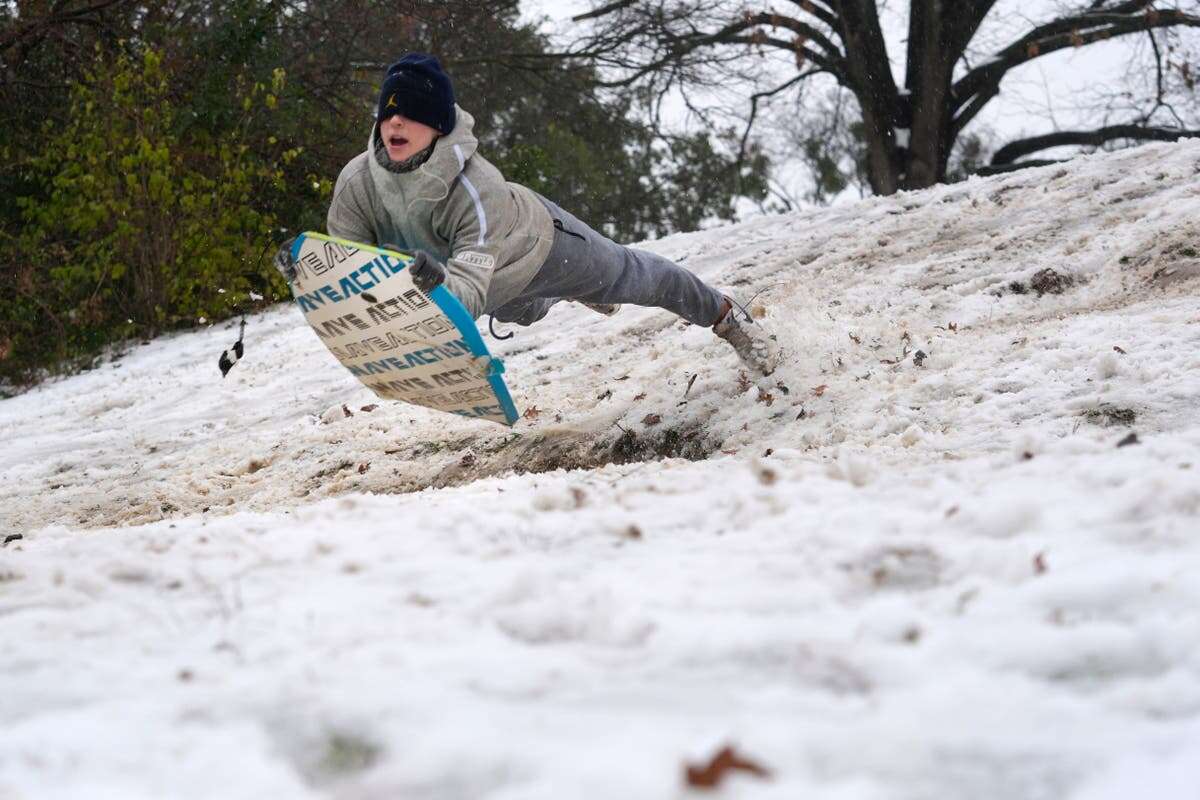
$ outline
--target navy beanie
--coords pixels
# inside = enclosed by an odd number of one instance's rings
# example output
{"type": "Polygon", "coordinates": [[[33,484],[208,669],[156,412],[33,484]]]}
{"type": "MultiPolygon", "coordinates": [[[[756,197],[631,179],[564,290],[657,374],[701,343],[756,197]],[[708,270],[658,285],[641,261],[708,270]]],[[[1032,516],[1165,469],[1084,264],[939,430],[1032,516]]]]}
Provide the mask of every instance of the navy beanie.
{"type": "Polygon", "coordinates": [[[455,126],[456,118],[454,91],[450,80],[435,57],[413,52],[389,66],[382,88],[378,104],[377,119],[380,122],[397,113],[409,119],[425,124],[443,134],[449,134],[455,126]]]}

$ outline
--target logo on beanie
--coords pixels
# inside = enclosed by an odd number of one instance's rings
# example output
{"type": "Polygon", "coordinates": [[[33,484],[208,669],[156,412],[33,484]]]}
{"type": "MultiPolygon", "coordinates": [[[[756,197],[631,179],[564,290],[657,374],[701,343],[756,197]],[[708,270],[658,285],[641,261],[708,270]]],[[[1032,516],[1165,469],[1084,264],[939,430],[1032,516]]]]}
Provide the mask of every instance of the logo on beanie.
{"type": "Polygon", "coordinates": [[[387,108],[398,107],[398,105],[396,102],[395,95],[394,93],[390,96],[386,106],[387,108]]]}

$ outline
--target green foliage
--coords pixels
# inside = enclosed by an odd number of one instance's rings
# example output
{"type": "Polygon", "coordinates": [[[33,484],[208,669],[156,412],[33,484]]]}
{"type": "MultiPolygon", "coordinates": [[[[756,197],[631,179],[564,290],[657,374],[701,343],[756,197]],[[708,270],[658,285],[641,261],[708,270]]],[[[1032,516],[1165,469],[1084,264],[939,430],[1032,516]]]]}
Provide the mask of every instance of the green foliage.
{"type": "Polygon", "coordinates": [[[42,367],[86,364],[108,343],[227,316],[245,308],[251,290],[271,301],[287,291],[268,264],[275,244],[297,231],[321,228],[338,171],[366,146],[382,65],[413,49],[439,56],[453,78],[461,105],[474,115],[482,153],[514,181],[526,184],[618,239],[632,241],[731,217],[736,199],[765,193],[766,160],[753,150],[739,165],[727,137],[702,134],[665,141],[642,121],[646,97],[602,92],[594,68],[542,57],[550,47],[536,26],[522,22],[518,0],[397,0],[317,0],[300,4],[267,0],[178,0],[169,4],[99,4],[64,15],[44,3],[22,4],[20,16],[0,2],[0,103],[7,109],[0,119],[0,383],[30,381],[42,367]]]}
{"type": "Polygon", "coordinates": [[[267,297],[283,296],[287,289],[269,264],[273,218],[263,200],[284,190],[283,165],[297,157],[297,151],[279,149],[262,159],[246,135],[256,117],[272,114],[270,97],[284,86],[283,74],[277,72],[272,86],[236,80],[229,89],[240,114],[236,124],[216,135],[184,136],[169,90],[175,84],[159,52],[148,49],[111,58],[99,53],[93,66],[71,89],[67,123],[47,122],[42,132],[43,148],[28,159],[21,169],[31,190],[17,200],[21,227],[3,231],[5,257],[15,261],[13,280],[5,283],[0,329],[0,374],[13,382],[31,378],[36,364],[84,362],[106,344],[130,336],[150,336],[163,330],[224,317],[246,308],[251,290],[267,297]]]}

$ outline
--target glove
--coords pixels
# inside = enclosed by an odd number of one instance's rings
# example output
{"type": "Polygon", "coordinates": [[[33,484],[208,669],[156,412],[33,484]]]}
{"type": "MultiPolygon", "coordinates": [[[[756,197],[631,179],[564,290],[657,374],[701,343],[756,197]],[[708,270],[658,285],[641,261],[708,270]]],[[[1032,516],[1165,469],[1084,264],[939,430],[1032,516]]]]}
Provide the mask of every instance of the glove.
{"type": "Polygon", "coordinates": [[[296,237],[292,237],[285,242],[277,252],[274,258],[274,266],[289,284],[296,278],[296,263],[292,256],[292,248],[295,241],[296,237]]]}
{"type": "Polygon", "coordinates": [[[444,266],[427,252],[419,250],[414,253],[414,258],[409,268],[414,284],[423,292],[428,293],[445,281],[446,275],[446,270],[444,266]]]}

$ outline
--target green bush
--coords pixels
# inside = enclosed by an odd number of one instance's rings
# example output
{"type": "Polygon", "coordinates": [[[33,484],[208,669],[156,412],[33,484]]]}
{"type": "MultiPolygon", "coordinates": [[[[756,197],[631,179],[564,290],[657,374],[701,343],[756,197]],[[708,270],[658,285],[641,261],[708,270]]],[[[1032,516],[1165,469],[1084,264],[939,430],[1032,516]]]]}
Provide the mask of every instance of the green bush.
{"type": "Polygon", "coordinates": [[[273,115],[285,76],[277,69],[270,85],[239,80],[229,89],[241,117],[217,135],[201,127],[179,125],[188,100],[177,93],[187,82],[167,74],[161,54],[151,49],[136,55],[98,56],[92,70],[71,89],[69,122],[44,126],[41,148],[21,166],[29,192],[17,201],[22,223],[18,229],[0,231],[0,241],[11,279],[4,282],[0,330],[0,377],[15,383],[29,382],[42,367],[66,368],[87,363],[106,345],[128,337],[147,337],[169,329],[222,319],[247,308],[251,291],[268,301],[286,296],[286,286],[271,267],[273,215],[284,190],[284,168],[300,154],[270,141],[255,141],[250,131],[266,129],[261,115],[273,115]]]}

